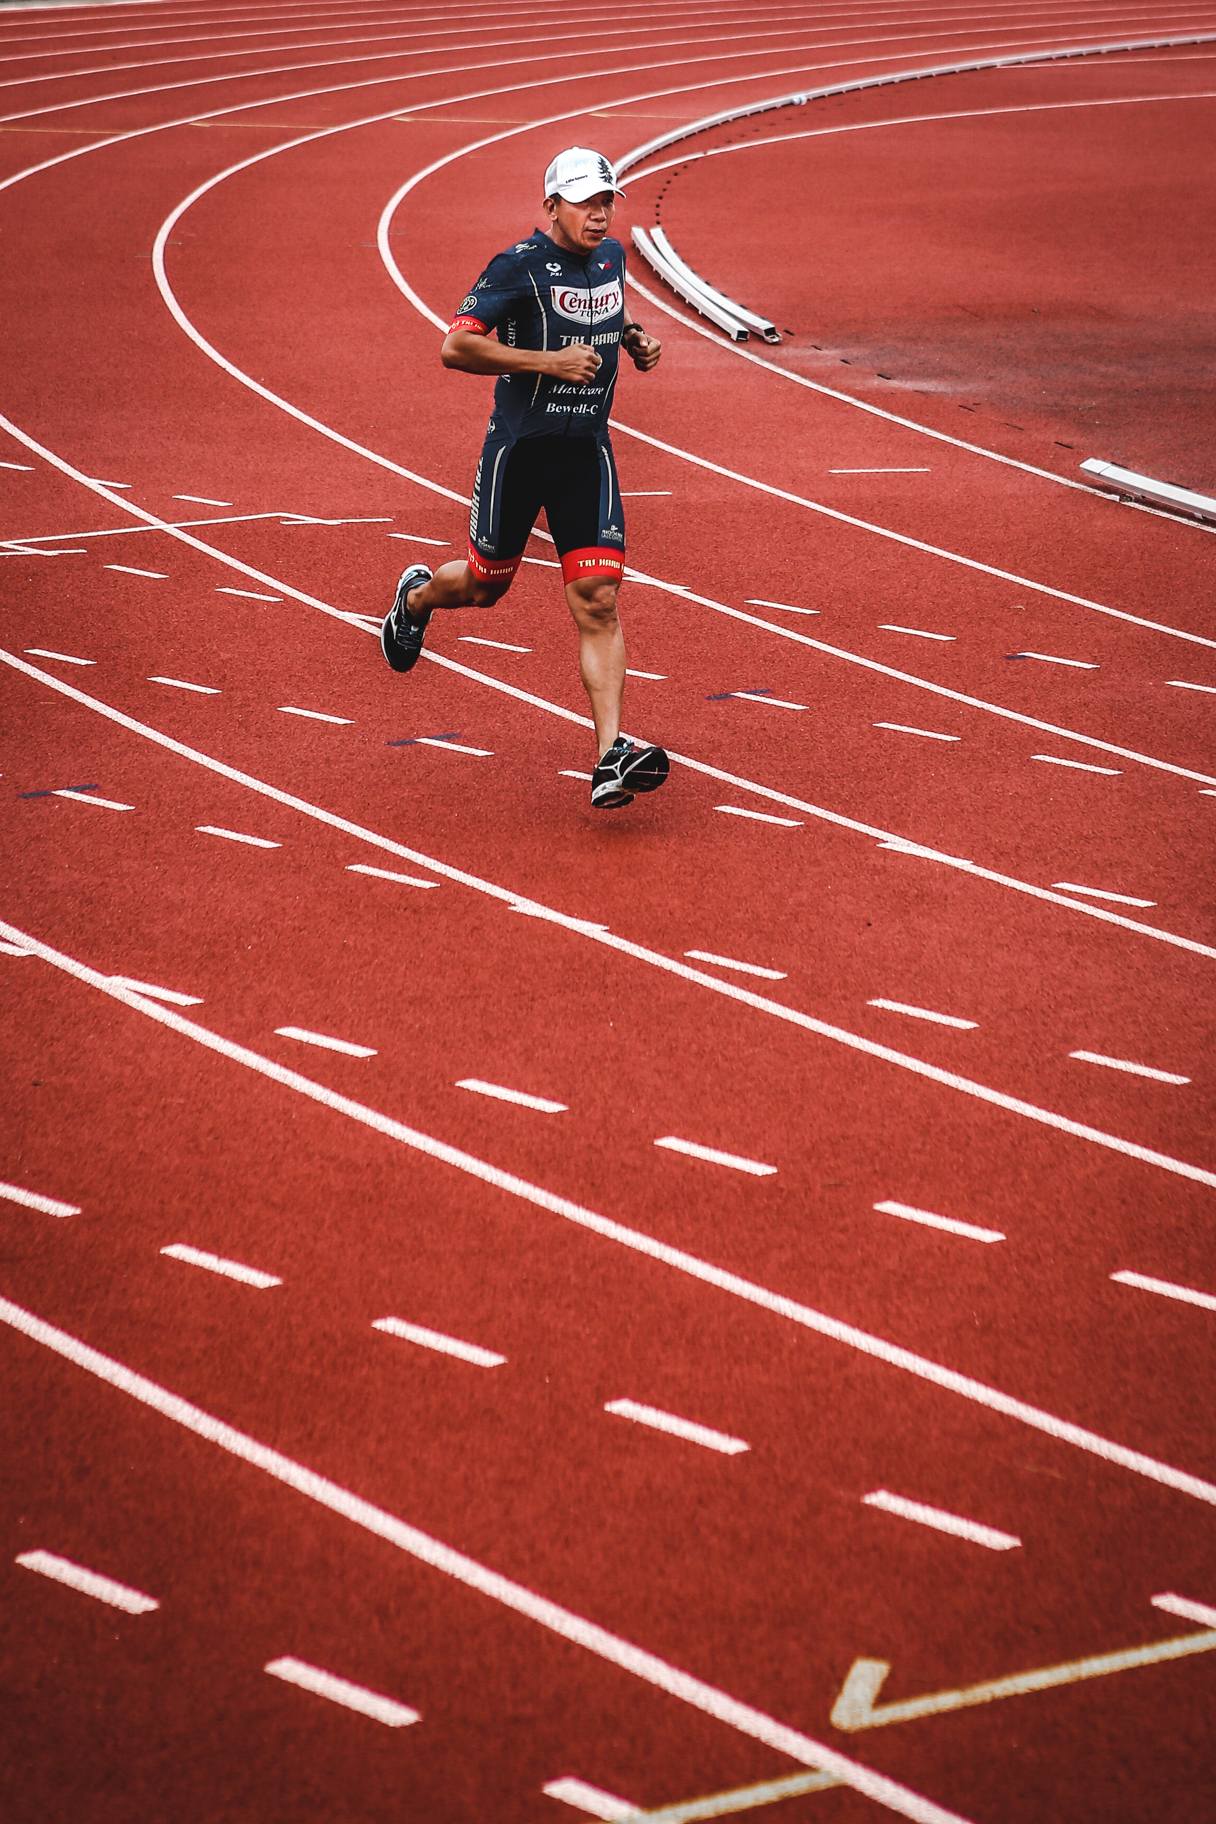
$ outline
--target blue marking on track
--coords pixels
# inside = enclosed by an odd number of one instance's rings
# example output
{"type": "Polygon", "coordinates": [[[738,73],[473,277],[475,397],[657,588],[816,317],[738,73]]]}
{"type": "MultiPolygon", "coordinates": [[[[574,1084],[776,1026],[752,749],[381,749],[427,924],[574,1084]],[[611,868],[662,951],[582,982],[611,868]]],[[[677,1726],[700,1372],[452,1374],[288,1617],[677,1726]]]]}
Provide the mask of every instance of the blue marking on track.
{"type": "Polygon", "coordinates": [[[66,788],[51,788],[18,794],[19,799],[31,799],[54,795],[54,791],[58,789],[67,789],[75,791],[91,791],[101,789],[98,782],[76,785],[66,788]]]}
{"type": "Polygon", "coordinates": [[[760,697],[771,696],[772,692],[770,687],[755,687],[707,695],[705,700],[712,701],[719,701],[742,696],[760,697]]]}
{"type": "Polygon", "coordinates": [[[439,734],[426,737],[414,737],[390,741],[385,745],[396,746],[412,745],[431,740],[449,740],[458,738],[460,731],[449,731],[444,734],[439,734]]]}

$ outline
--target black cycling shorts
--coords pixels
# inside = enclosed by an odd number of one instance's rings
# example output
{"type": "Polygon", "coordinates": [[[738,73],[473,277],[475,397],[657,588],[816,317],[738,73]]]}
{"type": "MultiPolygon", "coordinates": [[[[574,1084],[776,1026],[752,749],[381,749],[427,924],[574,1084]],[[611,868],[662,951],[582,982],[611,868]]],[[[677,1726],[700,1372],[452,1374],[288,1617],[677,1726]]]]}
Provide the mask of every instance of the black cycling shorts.
{"type": "Polygon", "coordinates": [[[566,583],[591,573],[621,578],[624,567],[625,530],[612,448],[607,438],[542,435],[515,440],[492,432],[484,444],[473,492],[468,563],[480,580],[512,580],[542,507],[557,549],[566,583]]]}

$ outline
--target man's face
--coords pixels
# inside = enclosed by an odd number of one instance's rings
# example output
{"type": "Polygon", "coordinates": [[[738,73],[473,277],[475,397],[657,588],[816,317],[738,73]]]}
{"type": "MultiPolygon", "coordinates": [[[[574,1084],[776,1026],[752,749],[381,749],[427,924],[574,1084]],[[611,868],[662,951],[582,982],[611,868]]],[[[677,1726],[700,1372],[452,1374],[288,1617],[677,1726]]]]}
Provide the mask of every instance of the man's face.
{"type": "Polygon", "coordinates": [[[586,255],[595,251],[610,231],[615,209],[615,192],[606,190],[587,200],[575,203],[558,196],[547,199],[552,238],[566,250],[586,255]]]}

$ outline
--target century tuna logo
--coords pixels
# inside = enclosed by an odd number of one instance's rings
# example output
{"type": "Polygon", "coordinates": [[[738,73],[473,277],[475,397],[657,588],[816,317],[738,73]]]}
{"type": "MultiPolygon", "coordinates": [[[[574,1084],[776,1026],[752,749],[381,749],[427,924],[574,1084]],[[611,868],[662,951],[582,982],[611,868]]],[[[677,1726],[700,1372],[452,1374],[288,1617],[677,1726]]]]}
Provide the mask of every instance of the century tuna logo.
{"type": "Polygon", "coordinates": [[[613,280],[590,291],[570,285],[552,286],[551,291],[552,306],[559,315],[581,324],[588,324],[593,320],[598,322],[619,313],[624,306],[620,280],[613,280]]]}

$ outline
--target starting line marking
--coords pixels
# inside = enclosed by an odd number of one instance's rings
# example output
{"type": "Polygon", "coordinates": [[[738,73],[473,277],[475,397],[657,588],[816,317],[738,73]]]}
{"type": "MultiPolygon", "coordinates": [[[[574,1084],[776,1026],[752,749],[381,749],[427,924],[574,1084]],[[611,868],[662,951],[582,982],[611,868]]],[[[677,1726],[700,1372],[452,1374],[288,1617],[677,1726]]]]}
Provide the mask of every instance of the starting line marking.
{"type": "Polygon", "coordinates": [[[487,1368],[505,1364],[508,1359],[503,1355],[394,1317],[373,1321],[374,1329],[460,1359],[487,1368]]]}
{"type": "Polygon", "coordinates": [[[773,981],[787,979],[787,973],[696,950],[691,950],[684,953],[685,957],[691,959],[738,971],[752,976],[773,981]]]}
{"type": "Polygon", "coordinates": [[[754,811],[740,807],[725,805],[714,806],[716,811],[770,824],[788,827],[802,827],[802,821],[754,811]]]}
{"type": "Polygon", "coordinates": [[[1132,1062],[1084,1050],[1077,1050],[1068,1054],[1071,1058],[1096,1064],[1122,1072],[1173,1085],[1185,1085],[1192,1081],[1188,1077],[1162,1071],[1132,1062]]]}
{"type": "Polygon", "coordinates": [[[416,878],[366,864],[348,864],[346,871],[358,872],[362,874],[424,889],[431,889],[440,886],[439,882],[416,878]]]}
{"type": "Polygon", "coordinates": [[[214,687],[208,687],[163,676],[150,676],[148,681],[153,682],[202,694],[223,694],[220,690],[214,687]]]}
{"type": "Polygon", "coordinates": [[[868,1000],[867,1005],[921,1019],[961,1030],[977,1030],[978,1023],[882,998],[868,1000]]]}
{"type": "Polygon", "coordinates": [[[45,649],[23,649],[28,655],[41,657],[80,666],[93,666],[98,662],[71,655],[66,655],[45,649]]]}
{"type": "Polygon", "coordinates": [[[655,1688],[797,1762],[835,1774],[844,1783],[920,1824],[968,1824],[960,1817],[884,1775],[797,1731],[454,1549],[235,1428],[7,1300],[0,1297],[0,1320],[149,1408],[434,1569],[655,1688]]]}
{"type": "Polygon", "coordinates": [[[736,1169],[751,1175],[759,1176],[776,1175],[778,1168],[769,1164],[758,1162],[720,1150],[710,1148],[672,1136],[664,1136],[653,1141],[655,1146],[704,1161],[736,1169]]]}
{"type": "Polygon", "coordinates": [[[1114,776],[1121,776],[1121,769],[1113,769],[1080,762],[1060,757],[1043,754],[1035,754],[1030,757],[1034,760],[1059,765],[1089,772],[1114,776]]]}
{"type": "Polygon", "coordinates": [[[1206,1309],[1216,1311],[1216,1297],[1131,1271],[1124,1270],[1109,1275],[1114,1282],[1145,1290],[1206,1309]]]}
{"type": "Polygon", "coordinates": [[[132,811],[135,807],[131,805],[98,797],[89,792],[85,792],[65,788],[54,791],[51,795],[98,806],[116,811],[132,811]]]}
{"type": "Polygon", "coordinates": [[[196,831],[256,847],[267,849],[274,849],[282,846],[280,843],[233,831],[217,826],[196,826],[196,831]]]}
{"type": "Polygon", "coordinates": [[[62,1218],[81,1214],[81,1208],[8,1183],[0,1183],[0,1198],[54,1216],[62,1218]]]}
{"type": "Polygon", "coordinates": [[[395,1728],[411,1725],[421,1720],[420,1713],[396,1701],[290,1656],[285,1656],[267,1663],[264,1669],[266,1673],[395,1728]]]}
{"type": "Polygon", "coordinates": [[[278,706],[279,712],[314,719],[333,724],[344,725],[351,725],[352,719],[309,710],[292,706],[278,706]]]}
{"type": "MultiPolygon", "coordinates": [[[[831,1714],[832,1725],[846,1733],[886,1725],[1111,1674],[1139,1666],[1176,1659],[1216,1648],[1216,1630],[1153,1643],[1145,1647],[1101,1655],[990,1681],[970,1687],[876,1707],[874,1701],[890,1669],[889,1662],[860,1659],[855,1661],[831,1714]]],[[[1216,1611],[1172,1596],[1154,1596],[1154,1606],[1216,1622],[1216,1611]]]]}
{"type": "Polygon", "coordinates": [[[878,722],[872,725],[876,727],[942,741],[955,742],[961,741],[962,737],[933,731],[928,731],[915,727],[878,722]]]}
{"type": "Polygon", "coordinates": [[[456,1081],[455,1086],[499,1100],[540,1112],[567,1112],[567,1106],[556,1101],[503,1087],[483,1080],[470,1078],[456,1081]]]}
{"type": "Polygon", "coordinates": [[[185,1244],[175,1244],[159,1249],[161,1254],[252,1286],[258,1289],[266,1289],[283,1284],[281,1278],[185,1244]]]}
{"type": "Polygon", "coordinates": [[[377,1055],[377,1050],[294,1026],[275,1029],[276,1036],[283,1036],[301,1042],[310,1044],[348,1056],[359,1058],[369,1058],[377,1055]]]}
{"type": "Polygon", "coordinates": [[[1157,903],[1141,898],[1132,897],[1073,883],[1060,882],[1053,884],[1053,889],[1066,890],[1070,892],[1084,894],[1107,901],[1140,908],[1151,908],[1157,903]]]}
{"type": "Polygon", "coordinates": [[[1022,1547],[1018,1537],[933,1507],[901,1497],[881,1489],[861,1497],[862,1504],[907,1519],[993,1550],[1004,1551],[1022,1547]]]}
{"type": "Polygon", "coordinates": [[[1006,1239],[1005,1233],[980,1227],[945,1217],[894,1201],[888,1200],[872,1206],[876,1212],[890,1214],[967,1238],[986,1243],[1000,1242],[1006,1239]]]}
{"type": "Polygon", "coordinates": [[[43,1550],[37,1550],[17,1556],[15,1563],[130,1614],[146,1613],[160,1608],[158,1601],[110,1578],[82,1567],[56,1554],[43,1550]]]}
{"type": "Polygon", "coordinates": [[[604,1408],[606,1412],[703,1446],[727,1455],[736,1455],[751,1450],[747,1442],[694,1422],[685,1420],[661,1410],[627,1399],[619,1399],[606,1404],[604,1408]]]}

